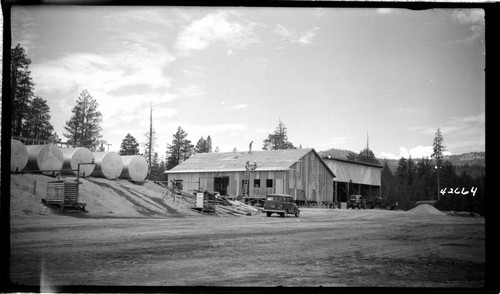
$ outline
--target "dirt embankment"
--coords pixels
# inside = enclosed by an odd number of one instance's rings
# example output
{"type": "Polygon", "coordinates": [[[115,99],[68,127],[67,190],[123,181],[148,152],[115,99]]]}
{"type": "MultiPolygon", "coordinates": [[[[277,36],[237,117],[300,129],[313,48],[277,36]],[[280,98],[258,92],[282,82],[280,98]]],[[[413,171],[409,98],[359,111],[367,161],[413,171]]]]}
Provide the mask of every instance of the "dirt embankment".
{"type": "Polygon", "coordinates": [[[40,175],[14,174],[11,178],[11,275],[12,281],[21,285],[38,285],[47,292],[60,285],[164,286],[284,286],[383,287],[465,287],[482,288],[485,282],[485,219],[481,218],[451,216],[425,204],[410,211],[392,211],[376,209],[359,210],[303,208],[299,217],[268,217],[264,214],[239,217],[206,217],[190,210],[192,203],[166,195],[166,189],[151,182],[140,185],[124,180],[114,181],[97,178],[81,179],[79,202],[86,203],[87,213],[71,214],[84,217],[70,217],[42,204],[47,192],[47,183],[56,178],[40,175]]]}
{"type": "MultiPolygon", "coordinates": [[[[189,208],[193,205],[179,197],[172,197],[165,188],[153,182],[134,183],[127,180],[110,180],[102,178],[80,178],[78,202],[85,203],[87,212],[85,216],[94,217],[178,217],[188,215],[198,215],[189,208]]],[[[47,184],[58,179],[50,176],[35,174],[12,174],[11,179],[11,215],[45,215],[60,214],[58,210],[47,206],[41,201],[47,197],[47,184]]],[[[77,177],[65,177],[66,181],[75,181],[77,177]]]]}

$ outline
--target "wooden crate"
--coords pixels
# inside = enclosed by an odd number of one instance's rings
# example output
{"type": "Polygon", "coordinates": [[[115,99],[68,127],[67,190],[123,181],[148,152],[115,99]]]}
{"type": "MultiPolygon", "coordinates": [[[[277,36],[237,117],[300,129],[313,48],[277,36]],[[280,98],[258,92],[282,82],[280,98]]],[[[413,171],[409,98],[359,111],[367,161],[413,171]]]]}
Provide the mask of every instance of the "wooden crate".
{"type": "Polygon", "coordinates": [[[76,182],[64,182],[64,203],[77,203],[78,201],[78,183],[76,182]]]}
{"type": "Polygon", "coordinates": [[[47,187],[47,192],[45,202],[49,204],[60,204],[64,203],[64,181],[54,181],[52,182],[48,182],[47,187]]]}

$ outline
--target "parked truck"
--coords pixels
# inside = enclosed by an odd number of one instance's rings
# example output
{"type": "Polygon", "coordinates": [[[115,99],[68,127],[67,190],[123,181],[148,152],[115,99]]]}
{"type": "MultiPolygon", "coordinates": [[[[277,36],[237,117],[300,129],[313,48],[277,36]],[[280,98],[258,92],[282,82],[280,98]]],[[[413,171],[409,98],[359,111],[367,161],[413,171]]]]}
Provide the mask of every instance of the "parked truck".
{"type": "Polygon", "coordinates": [[[385,201],[382,197],[378,196],[373,200],[367,200],[366,203],[366,208],[372,209],[375,208],[380,208],[390,210],[394,210],[398,208],[398,202],[393,203],[385,201]]]}
{"type": "Polygon", "coordinates": [[[356,208],[361,209],[361,208],[365,209],[366,207],[366,203],[364,198],[360,195],[351,195],[346,204],[346,208],[348,209],[350,208],[354,209],[356,208]]]}

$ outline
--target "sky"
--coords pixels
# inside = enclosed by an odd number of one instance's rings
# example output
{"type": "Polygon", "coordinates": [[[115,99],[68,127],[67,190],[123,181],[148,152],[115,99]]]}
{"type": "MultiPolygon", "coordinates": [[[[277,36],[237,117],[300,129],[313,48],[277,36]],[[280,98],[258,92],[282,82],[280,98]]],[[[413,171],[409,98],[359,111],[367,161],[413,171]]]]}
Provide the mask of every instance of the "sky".
{"type": "Polygon", "coordinates": [[[64,139],[64,127],[80,93],[86,89],[96,100],[103,118],[101,133],[110,151],[118,151],[122,141],[129,132],[141,145],[141,153],[149,130],[150,108],[153,107],[153,125],[157,137],[155,149],[164,159],[166,148],[180,125],[194,145],[202,138],[211,137],[213,146],[223,152],[246,151],[253,140],[252,150],[262,150],[263,142],[275,129],[280,121],[287,127],[288,138],[296,147],[313,148],[318,152],[333,148],[360,152],[368,145],[378,158],[420,158],[430,156],[436,131],[440,128],[447,154],[485,151],[485,17],[483,9],[438,9],[418,10],[374,8],[197,7],[153,6],[13,6],[11,11],[12,47],[19,44],[27,50],[36,95],[46,99],[51,111],[51,122],[60,138],[64,139]]]}

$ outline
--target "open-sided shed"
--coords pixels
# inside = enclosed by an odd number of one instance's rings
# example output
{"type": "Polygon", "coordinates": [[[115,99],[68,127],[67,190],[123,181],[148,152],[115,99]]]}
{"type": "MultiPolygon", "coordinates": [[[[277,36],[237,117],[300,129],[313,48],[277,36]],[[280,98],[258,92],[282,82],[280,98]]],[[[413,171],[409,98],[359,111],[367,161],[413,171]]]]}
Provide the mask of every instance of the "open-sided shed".
{"type": "Polygon", "coordinates": [[[369,199],[380,195],[381,191],[381,171],[383,167],[379,165],[329,157],[324,157],[323,160],[335,174],[336,176],[334,180],[334,197],[340,202],[346,202],[349,196],[353,194],[359,194],[369,199]]]}
{"type": "Polygon", "coordinates": [[[203,153],[195,154],[185,161],[165,173],[168,174],[168,178],[182,184],[183,190],[188,192],[210,190],[217,191],[222,195],[249,201],[253,201],[264,198],[267,194],[274,193],[292,195],[296,201],[333,202],[333,182],[334,174],[321,158],[315,150],[311,149],[293,149],[262,151],[215,153],[203,153]]]}

